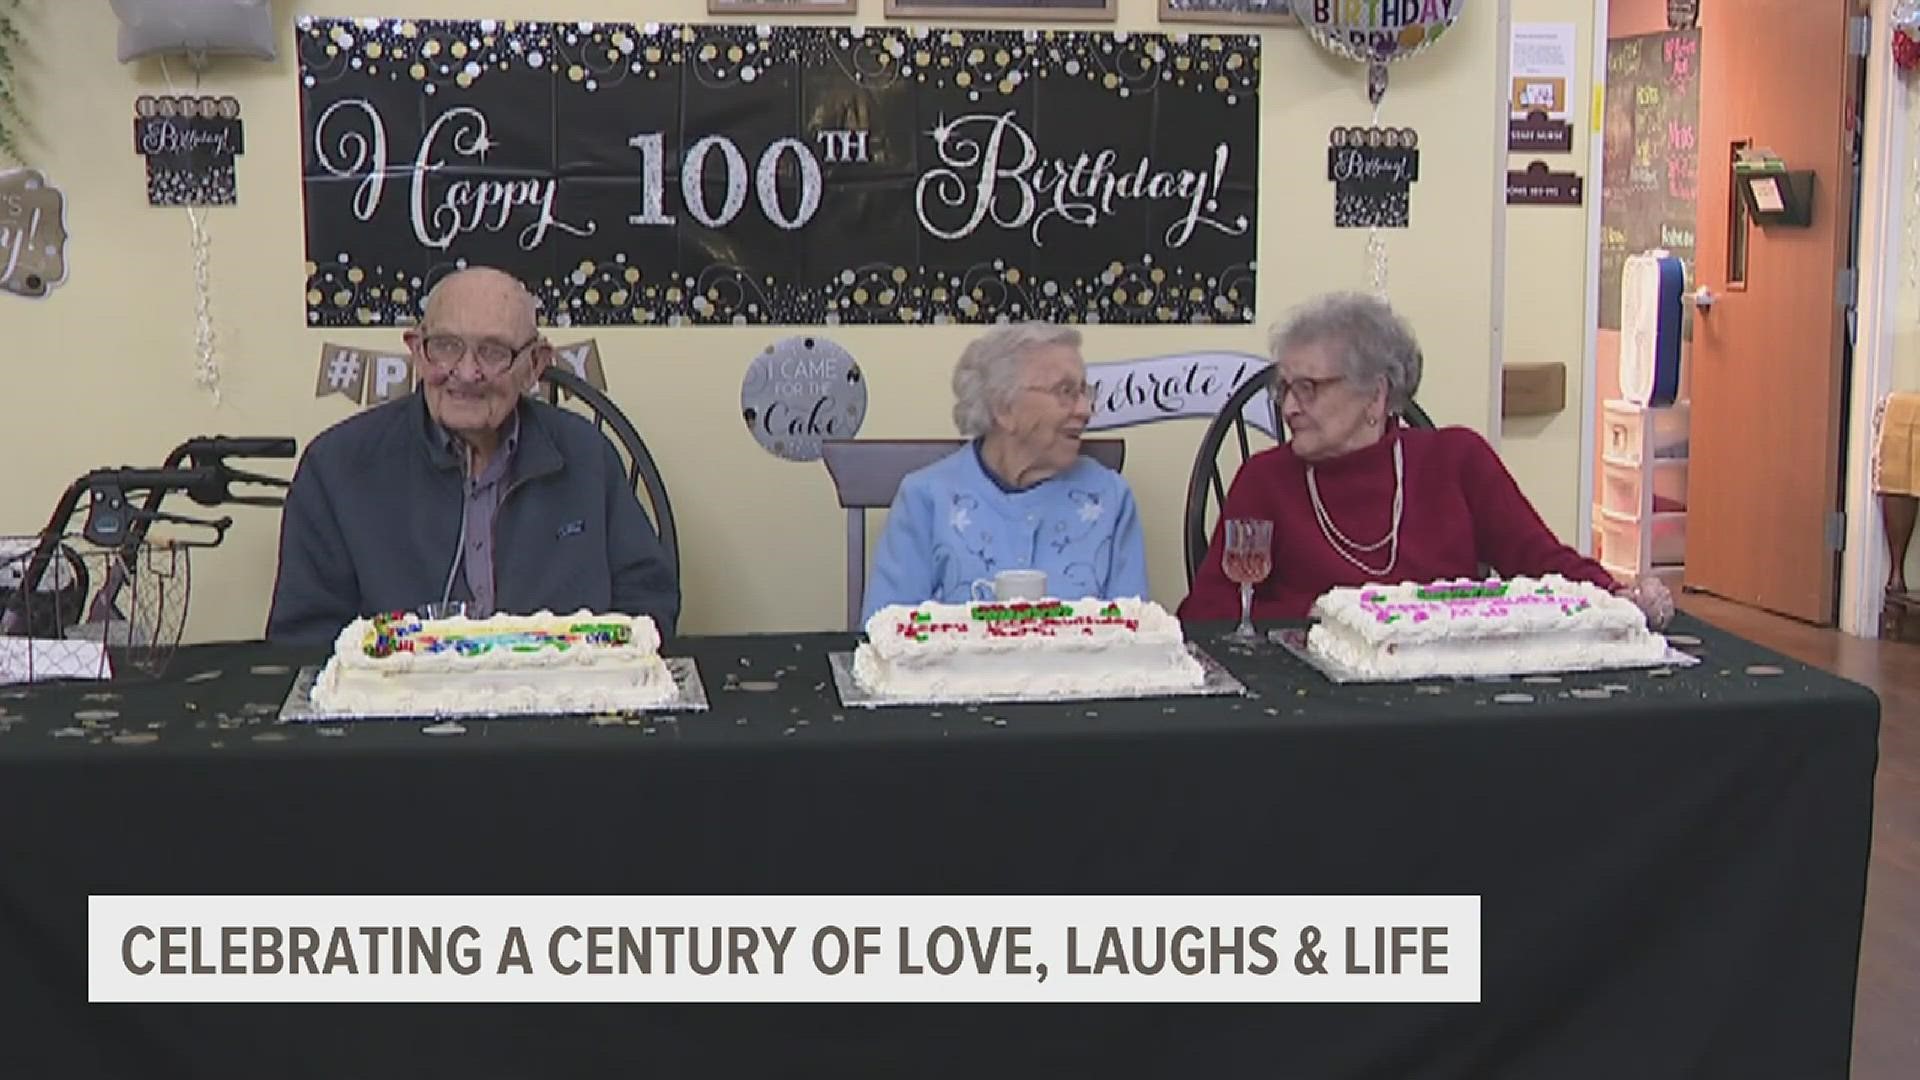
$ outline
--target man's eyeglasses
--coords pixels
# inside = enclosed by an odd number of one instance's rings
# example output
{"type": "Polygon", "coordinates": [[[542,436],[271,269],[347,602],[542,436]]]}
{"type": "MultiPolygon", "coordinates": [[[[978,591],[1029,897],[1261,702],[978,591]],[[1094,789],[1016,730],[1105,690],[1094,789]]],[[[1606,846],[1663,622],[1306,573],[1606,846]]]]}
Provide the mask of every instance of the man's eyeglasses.
{"type": "Polygon", "coordinates": [[[1308,377],[1289,379],[1277,377],[1273,380],[1272,391],[1276,405],[1284,404],[1287,394],[1292,393],[1301,406],[1308,407],[1314,403],[1319,393],[1324,387],[1345,381],[1346,375],[1316,378],[1308,377]]]}
{"type": "Polygon", "coordinates": [[[485,375],[494,376],[502,373],[539,340],[538,335],[517,347],[492,339],[471,343],[455,334],[435,334],[424,337],[423,350],[427,360],[435,368],[449,370],[457,366],[470,351],[474,355],[477,365],[485,375]]]}
{"type": "Polygon", "coordinates": [[[1095,392],[1095,387],[1084,381],[1064,381],[1050,386],[1028,385],[1024,389],[1050,394],[1063,404],[1071,405],[1081,400],[1091,400],[1095,392]]]}

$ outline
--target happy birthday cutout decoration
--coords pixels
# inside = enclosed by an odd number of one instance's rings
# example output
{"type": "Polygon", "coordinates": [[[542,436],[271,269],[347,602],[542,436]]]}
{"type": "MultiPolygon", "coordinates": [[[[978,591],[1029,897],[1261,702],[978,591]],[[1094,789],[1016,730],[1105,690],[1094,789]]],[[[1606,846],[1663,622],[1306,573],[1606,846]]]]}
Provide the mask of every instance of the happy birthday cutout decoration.
{"type": "Polygon", "coordinates": [[[64,218],[65,197],[40,172],[28,168],[0,172],[0,289],[26,298],[43,298],[66,279],[65,245],[68,238],[64,218]]]}

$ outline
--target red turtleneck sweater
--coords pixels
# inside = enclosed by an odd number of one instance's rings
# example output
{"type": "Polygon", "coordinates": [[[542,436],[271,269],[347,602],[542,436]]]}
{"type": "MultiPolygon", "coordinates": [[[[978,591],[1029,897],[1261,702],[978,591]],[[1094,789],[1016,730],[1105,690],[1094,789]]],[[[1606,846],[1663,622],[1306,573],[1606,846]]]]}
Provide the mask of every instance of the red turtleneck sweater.
{"type": "MultiPolygon", "coordinates": [[[[1234,477],[1221,518],[1261,518],[1274,522],[1271,575],[1254,589],[1254,615],[1263,619],[1303,620],[1317,597],[1336,586],[1427,581],[1479,574],[1484,564],[1503,576],[1558,574],[1614,590],[1618,583],[1597,563],[1558,541],[1529,503],[1492,448],[1473,429],[1458,428],[1390,430],[1376,445],[1315,465],[1316,486],[1335,527],[1349,539],[1368,545],[1389,533],[1395,487],[1392,447],[1396,439],[1403,450],[1405,480],[1398,557],[1390,572],[1371,576],[1340,556],[1317,521],[1306,481],[1307,464],[1285,445],[1254,455],[1234,477]]],[[[1178,615],[1185,620],[1239,619],[1239,588],[1222,571],[1222,530],[1219,526],[1178,615]]],[[[1354,556],[1373,567],[1386,565],[1390,545],[1354,556]]]]}

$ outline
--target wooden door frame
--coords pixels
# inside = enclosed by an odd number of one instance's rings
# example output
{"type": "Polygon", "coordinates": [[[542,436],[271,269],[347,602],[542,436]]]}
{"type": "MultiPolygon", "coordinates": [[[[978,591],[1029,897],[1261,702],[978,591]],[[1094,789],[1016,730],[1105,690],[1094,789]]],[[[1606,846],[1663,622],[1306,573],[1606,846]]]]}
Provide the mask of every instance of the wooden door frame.
{"type": "Polygon", "coordinates": [[[1904,162],[1915,149],[1908,141],[1909,111],[1905,89],[1891,59],[1891,0],[1872,0],[1872,32],[1868,50],[1860,194],[1860,241],[1857,257],[1856,318],[1843,495],[1846,523],[1840,585],[1840,629],[1858,637],[1876,637],[1889,561],[1870,473],[1872,453],[1872,418],[1875,405],[1891,387],[1905,231],[1904,162]]]}

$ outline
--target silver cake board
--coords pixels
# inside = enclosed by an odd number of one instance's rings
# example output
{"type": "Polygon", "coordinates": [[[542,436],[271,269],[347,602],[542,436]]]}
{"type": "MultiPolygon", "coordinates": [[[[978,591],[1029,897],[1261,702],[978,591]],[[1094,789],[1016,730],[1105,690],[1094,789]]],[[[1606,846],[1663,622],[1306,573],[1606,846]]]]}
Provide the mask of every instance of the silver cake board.
{"type": "Polygon", "coordinates": [[[657,704],[608,710],[555,709],[551,710],[521,709],[505,712],[490,709],[450,707],[428,711],[400,714],[332,713],[319,710],[312,702],[312,691],[322,669],[317,666],[301,667],[277,718],[279,722],[339,723],[361,721],[391,721],[461,719],[501,719],[615,715],[636,715],[644,713],[706,711],[709,707],[706,691],[695,661],[692,657],[668,657],[663,659],[675,682],[676,692],[673,697],[657,704]]]}
{"type": "Polygon", "coordinates": [[[831,652],[829,660],[834,682],[843,706],[854,708],[877,708],[907,706],[1006,704],[1051,704],[1093,701],[1114,701],[1219,696],[1246,696],[1246,687],[1222,665],[1195,644],[1188,642],[1187,649],[1203,668],[1204,680],[1200,687],[1134,691],[1118,694],[1093,690],[1071,694],[1047,694],[1015,693],[915,696],[878,694],[861,685],[853,675],[853,652],[831,652]]]}
{"type": "Polygon", "coordinates": [[[1269,631],[1268,639],[1336,684],[1361,683],[1412,683],[1442,681],[1473,682],[1504,681],[1542,675],[1565,676],[1612,671],[1689,667],[1701,663],[1700,658],[1681,651],[1670,644],[1664,657],[1656,661],[1641,661],[1607,664],[1582,663],[1577,667],[1529,669],[1496,676],[1478,675],[1430,675],[1414,676],[1356,672],[1334,660],[1313,655],[1307,647],[1308,628],[1288,628],[1269,631]]]}

